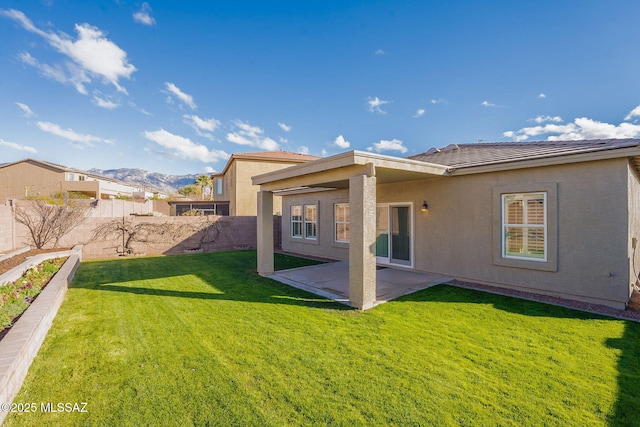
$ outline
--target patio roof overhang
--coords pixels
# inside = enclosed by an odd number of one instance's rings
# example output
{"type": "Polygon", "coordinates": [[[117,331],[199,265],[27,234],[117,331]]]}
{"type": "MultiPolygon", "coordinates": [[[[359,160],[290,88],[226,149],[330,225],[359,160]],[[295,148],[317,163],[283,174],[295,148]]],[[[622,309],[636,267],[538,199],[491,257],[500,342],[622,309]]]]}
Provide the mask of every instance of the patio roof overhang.
{"type": "Polygon", "coordinates": [[[275,171],[255,176],[251,179],[254,185],[260,185],[263,191],[278,191],[309,188],[349,188],[349,178],[356,175],[376,176],[378,184],[409,181],[446,176],[450,174],[450,168],[446,166],[419,161],[358,151],[348,152],[275,171]]]}

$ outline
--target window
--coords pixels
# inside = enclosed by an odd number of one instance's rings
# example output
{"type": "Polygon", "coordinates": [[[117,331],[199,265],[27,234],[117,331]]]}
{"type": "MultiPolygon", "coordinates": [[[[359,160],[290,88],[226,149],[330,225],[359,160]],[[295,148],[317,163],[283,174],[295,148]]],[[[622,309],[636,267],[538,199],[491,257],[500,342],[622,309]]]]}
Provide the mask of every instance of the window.
{"type": "Polygon", "coordinates": [[[349,242],[350,234],[350,211],[348,203],[336,203],[334,208],[335,238],[335,242],[349,242]]]}
{"type": "Polygon", "coordinates": [[[304,205],[304,237],[307,239],[317,239],[317,205],[304,205]]]}
{"type": "Polygon", "coordinates": [[[304,205],[291,205],[291,237],[296,238],[303,238],[309,240],[317,240],[317,228],[318,224],[317,215],[317,204],[306,204],[304,205]]]}
{"type": "Polygon", "coordinates": [[[75,174],[71,173],[67,173],[67,181],[74,181],[75,179],[75,174]]]}
{"type": "Polygon", "coordinates": [[[218,178],[216,181],[216,193],[220,195],[221,194],[223,193],[223,180],[222,178],[218,178]]]}
{"type": "Polygon", "coordinates": [[[547,261],[547,226],[546,205],[547,195],[545,191],[536,193],[502,194],[502,256],[506,258],[516,258],[541,261],[547,261]]]}
{"type": "Polygon", "coordinates": [[[291,207],[291,237],[298,238],[302,238],[302,205],[295,205],[291,207]]]}

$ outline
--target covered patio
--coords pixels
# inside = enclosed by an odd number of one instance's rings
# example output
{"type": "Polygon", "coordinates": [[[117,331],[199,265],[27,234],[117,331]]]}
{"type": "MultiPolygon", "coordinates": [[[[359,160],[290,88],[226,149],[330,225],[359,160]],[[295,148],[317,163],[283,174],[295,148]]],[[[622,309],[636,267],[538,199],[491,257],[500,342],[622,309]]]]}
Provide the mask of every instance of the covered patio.
{"type": "MultiPolygon", "coordinates": [[[[333,300],[350,306],[354,306],[349,299],[349,261],[338,261],[306,267],[278,271],[266,276],[280,282],[333,300]]],[[[399,269],[382,267],[376,270],[376,295],[373,306],[422,290],[435,285],[450,282],[453,278],[440,275],[399,269]]]]}
{"type": "MultiPolygon", "coordinates": [[[[398,290],[386,285],[384,277],[388,274],[385,270],[377,271],[376,256],[376,189],[378,184],[412,181],[447,176],[450,171],[448,167],[425,162],[357,151],[353,151],[252,177],[253,185],[260,185],[258,196],[257,244],[258,256],[258,274],[272,278],[274,274],[273,251],[274,234],[272,217],[273,193],[292,191],[302,192],[335,189],[348,189],[348,199],[350,207],[350,237],[348,243],[348,262],[342,265],[340,276],[327,290],[317,284],[310,287],[336,295],[336,300],[345,300],[349,305],[364,310],[373,307],[381,301],[393,299],[390,295],[398,290]]],[[[299,283],[318,283],[319,278],[310,270],[310,275],[300,276],[297,280],[282,278],[299,283]]],[[[403,273],[412,274],[416,272],[397,270],[397,274],[403,273]]]]}

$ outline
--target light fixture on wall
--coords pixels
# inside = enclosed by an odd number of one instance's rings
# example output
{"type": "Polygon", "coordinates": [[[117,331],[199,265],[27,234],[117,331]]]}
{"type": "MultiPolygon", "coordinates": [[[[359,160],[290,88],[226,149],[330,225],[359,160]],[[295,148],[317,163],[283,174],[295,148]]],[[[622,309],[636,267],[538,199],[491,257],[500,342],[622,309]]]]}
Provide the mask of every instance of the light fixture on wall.
{"type": "Polygon", "coordinates": [[[421,211],[424,212],[426,212],[428,209],[428,205],[426,201],[424,201],[421,207],[421,211]]]}

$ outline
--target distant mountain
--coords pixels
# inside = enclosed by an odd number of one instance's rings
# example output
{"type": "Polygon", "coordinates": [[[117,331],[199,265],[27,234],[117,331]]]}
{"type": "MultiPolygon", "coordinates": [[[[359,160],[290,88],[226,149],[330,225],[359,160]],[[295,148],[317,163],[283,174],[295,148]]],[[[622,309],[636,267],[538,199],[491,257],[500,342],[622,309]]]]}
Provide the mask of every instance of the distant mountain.
{"type": "Polygon", "coordinates": [[[176,193],[178,189],[187,185],[194,184],[197,174],[181,175],[173,175],[151,172],[141,169],[133,169],[125,168],[105,170],[93,168],[87,172],[97,175],[103,176],[109,178],[155,188],[170,193],[176,193]]]}

